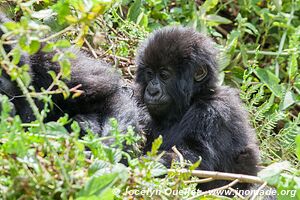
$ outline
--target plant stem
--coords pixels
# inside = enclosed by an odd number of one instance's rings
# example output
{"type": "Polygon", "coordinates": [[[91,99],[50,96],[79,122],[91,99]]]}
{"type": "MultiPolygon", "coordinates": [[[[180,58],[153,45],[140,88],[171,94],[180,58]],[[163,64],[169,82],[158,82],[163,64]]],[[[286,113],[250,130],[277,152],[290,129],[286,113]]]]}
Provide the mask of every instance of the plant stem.
{"type": "MultiPolygon", "coordinates": [[[[281,38],[278,50],[278,53],[276,57],[275,70],[275,74],[278,78],[279,77],[279,73],[280,67],[278,61],[278,59],[282,52],[285,41],[286,40],[287,32],[288,29],[286,29],[283,34],[281,38]]],[[[292,1],[291,12],[290,11],[290,16],[288,20],[287,25],[288,26],[290,25],[294,14],[294,1],[292,1]]]]}

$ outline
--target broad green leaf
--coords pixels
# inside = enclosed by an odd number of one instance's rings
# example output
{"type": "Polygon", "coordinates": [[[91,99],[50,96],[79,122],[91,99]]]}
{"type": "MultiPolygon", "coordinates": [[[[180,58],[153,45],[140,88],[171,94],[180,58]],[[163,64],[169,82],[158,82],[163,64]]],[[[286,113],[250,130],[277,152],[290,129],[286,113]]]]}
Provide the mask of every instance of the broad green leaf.
{"type": "Polygon", "coordinates": [[[59,63],[61,67],[62,77],[68,79],[70,78],[71,72],[71,64],[69,60],[68,59],[64,59],[61,61],[59,61],[59,63]]]}
{"type": "Polygon", "coordinates": [[[21,48],[23,50],[27,52],[28,50],[27,42],[28,40],[26,36],[22,35],[19,40],[19,45],[21,48]]]}
{"type": "Polygon", "coordinates": [[[59,40],[54,44],[58,47],[63,48],[71,47],[69,46],[71,45],[69,41],[65,39],[61,39],[63,40],[59,40]]]}
{"type": "Polygon", "coordinates": [[[101,169],[106,168],[110,166],[111,166],[111,164],[105,161],[101,160],[95,160],[90,166],[88,170],[89,177],[90,176],[91,176],[97,171],[101,169]]]}
{"type": "Polygon", "coordinates": [[[29,48],[29,54],[35,54],[40,48],[40,42],[36,40],[32,40],[30,43],[29,48]]]}
{"type": "Polygon", "coordinates": [[[50,42],[46,44],[42,49],[42,51],[47,53],[48,52],[52,52],[53,51],[55,46],[53,42],[50,42]]]}
{"type": "Polygon", "coordinates": [[[167,168],[162,164],[158,162],[151,162],[149,165],[150,169],[151,168],[150,172],[152,177],[156,177],[161,176],[167,173],[167,168]]]}
{"type": "Polygon", "coordinates": [[[46,129],[49,134],[56,135],[66,135],[68,136],[69,134],[65,127],[58,123],[53,121],[54,122],[49,122],[44,125],[46,125],[46,129]]]}
{"type": "Polygon", "coordinates": [[[138,1],[134,1],[134,2],[130,7],[128,11],[127,18],[131,21],[136,22],[141,12],[141,8],[142,4],[141,0],[136,0],[138,1]]]}
{"type": "Polygon", "coordinates": [[[20,61],[21,57],[21,53],[20,49],[16,48],[14,48],[13,51],[13,57],[12,61],[16,66],[20,61]]]}
{"type": "Polygon", "coordinates": [[[286,93],[285,94],[284,98],[280,105],[280,109],[283,110],[284,110],[295,103],[296,101],[294,95],[295,94],[291,91],[292,90],[288,88],[286,93]]]}
{"type": "Polygon", "coordinates": [[[118,179],[118,173],[111,173],[96,177],[95,176],[91,177],[85,185],[83,189],[79,192],[79,196],[91,196],[95,195],[99,197],[100,197],[103,192],[105,192],[105,190],[111,187],[118,179]]]}
{"type": "Polygon", "coordinates": [[[283,161],[285,162],[281,162],[272,164],[259,172],[258,175],[259,177],[268,182],[268,184],[273,185],[277,185],[279,181],[281,172],[284,170],[288,170],[291,166],[289,162],[287,161],[283,161]]]}
{"type": "Polygon", "coordinates": [[[7,22],[2,25],[8,30],[11,31],[13,31],[19,28],[19,24],[15,22],[7,22]]]}
{"type": "Polygon", "coordinates": [[[256,68],[254,72],[262,82],[266,84],[266,85],[274,94],[276,96],[281,98],[282,96],[281,86],[279,84],[280,79],[274,74],[269,70],[268,69],[256,68]]]}

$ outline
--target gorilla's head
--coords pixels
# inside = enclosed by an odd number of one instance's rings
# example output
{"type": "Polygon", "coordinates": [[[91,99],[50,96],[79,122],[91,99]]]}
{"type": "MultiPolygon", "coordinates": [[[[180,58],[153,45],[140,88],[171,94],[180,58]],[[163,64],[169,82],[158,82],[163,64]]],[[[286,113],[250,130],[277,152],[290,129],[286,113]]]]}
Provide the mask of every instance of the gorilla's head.
{"type": "Polygon", "coordinates": [[[216,76],[217,72],[216,56],[216,52],[210,39],[190,28],[176,27],[167,27],[154,32],[149,37],[140,47],[136,61],[138,68],[137,70],[136,81],[139,84],[142,98],[148,109],[152,117],[158,120],[163,120],[170,115],[177,115],[180,117],[189,108],[192,98],[196,95],[204,95],[215,87],[217,80],[216,76]]]}

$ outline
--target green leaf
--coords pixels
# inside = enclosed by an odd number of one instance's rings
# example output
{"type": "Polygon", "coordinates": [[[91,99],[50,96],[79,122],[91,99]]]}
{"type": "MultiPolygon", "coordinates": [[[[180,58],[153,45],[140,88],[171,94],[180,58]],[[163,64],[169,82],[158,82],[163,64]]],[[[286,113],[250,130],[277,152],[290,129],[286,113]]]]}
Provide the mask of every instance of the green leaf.
{"type": "Polygon", "coordinates": [[[79,196],[86,196],[86,197],[95,195],[96,196],[101,197],[101,194],[106,192],[105,191],[105,190],[111,187],[118,179],[118,173],[111,173],[96,177],[95,176],[91,177],[85,185],[83,189],[79,192],[79,196]]]}
{"type": "Polygon", "coordinates": [[[218,0],[206,0],[202,5],[201,7],[202,13],[206,13],[210,11],[212,8],[216,7],[217,3],[218,5],[218,0]]]}
{"type": "Polygon", "coordinates": [[[296,154],[298,158],[299,162],[300,160],[300,134],[297,135],[295,141],[296,139],[296,154]]]}
{"type": "Polygon", "coordinates": [[[151,167],[150,174],[151,172],[151,177],[158,177],[163,175],[167,173],[167,168],[162,164],[158,162],[151,162],[149,165],[150,169],[151,167]]]}
{"type": "Polygon", "coordinates": [[[152,146],[151,152],[147,152],[148,157],[149,156],[153,156],[157,155],[159,147],[161,146],[163,140],[161,135],[153,141],[152,146]]]}
{"type": "Polygon", "coordinates": [[[27,52],[28,50],[27,42],[28,40],[26,36],[22,35],[19,40],[19,45],[21,48],[23,50],[27,52]]]}
{"type": "Polygon", "coordinates": [[[59,61],[59,63],[61,67],[62,77],[65,78],[69,79],[71,74],[71,64],[69,60],[68,59],[64,59],[61,61],[59,61]]]}
{"type": "Polygon", "coordinates": [[[213,15],[208,15],[206,16],[206,20],[209,21],[211,26],[215,26],[221,24],[228,24],[232,23],[232,21],[226,18],[222,17],[221,16],[212,14],[213,15]]]}
{"type": "Polygon", "coordinates": [[[10,21],[12,22],[7,22],[2,25],[8,30],[11,31],[17,30],[19,28],[19,24],[15,22],[10,21]]]}
{"type": "Polygon", "coordinates": [[[36,40],[32,40],[30,43],[29,48],[29,52],[28,53],[32,55],[33,54],[34,54],[39,50],[40,46],[40,42],[36,40]]]}
{"type": "Polygon", "coordinates": [[[56,135],[66,135],[68,136],[69,134],[65,127],[60,124],[56,122],[49,122],[44,125],[46,125],[46,129],[49,134],[56,135]]]}
{"type": "Polygon", "coordinates": [[[101,160],[95,160],[90,166],[88,170],[89,177],[90,176],[91,176],[96,172],[101,169],[107,168],[107,167],[111,166],[111,164],[105,161],[101,160]]]}
{"type": "Polygon", "coordinates": [[[281,98],[282,96],[282,92],[281,88],[279,84],[280,79],[274,74],[269,70],[268,69],[256,68],[254,72],[262,82],[266,84],[266,85],[274,94],[276,96],[281,98]]]}
{"type": "Polygon", "coordinates": [[[248,33],[258,35],[259,33],[259,32],[253,24],[249,23],[245,23],[244,25],[250,30],[252,31],[250,32],[247,31],[248,33]]]}
{"type": "Polygon", "coordinates": [[[21,53],[20,49],[16,48],[14,48],[13,51],[13,57],[12,61],[16,66],[20,61],[21,57],[21,53]]]}
{"type": "Polygon", "coordinates": [[[259,172],[258,175],[261,178],[266,181],[267,181],[268,184],[275,186],[279,183],[280,179],[280,175],[282,171],[287,170],[291,167],[290,163],[287,161],[283,161],[285,162],[281,162],[272,164],[259,172]]]}
{"type": "Polygon", "coordinates": [[[42,51],[47,53],[48,52],[52,52],[53,51],[55,46],[53,42],[50,42],[46,44],[42,49],[42,51]]]}
{"type": "Polygon", "coordinates": [[[59,40],[54,44],[58,47],[63,48],[71,47],[69,46],[71,45],[69,41],[65,39],[61,39],[63,40],[59,40]]]}
{"type": "Polygon", "coordinates": [[[130,7],[128,11],[127,18],[131,21],[136,22],[141,12],[141,8],[142,4],[141,0],[136,0],[138,1],[134,1],[134,2],[130,7]]]}
{"type": "Polygon", "coordinates": [[[280,109],[283,110],[287,109],[289,106],[293,105],[296,101],[294,95],[294,93],[292,92],[290,88],[288,88],[286,93],[285,94],[284,98],[280,105],[280,109]]]}

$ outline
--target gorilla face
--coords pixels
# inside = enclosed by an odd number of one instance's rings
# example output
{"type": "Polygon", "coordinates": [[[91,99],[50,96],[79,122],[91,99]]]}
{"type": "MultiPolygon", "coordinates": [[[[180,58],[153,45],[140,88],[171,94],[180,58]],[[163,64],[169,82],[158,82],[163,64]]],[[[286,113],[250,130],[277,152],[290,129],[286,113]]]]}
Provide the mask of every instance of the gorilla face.
{"type": "Polygon", "coordinates": [[[168,92],[168,88],[170,88],[172,80],[174,76],[172,70],[168,68],[163,68],[163,67],[156,70],[154,70],[150,68],[146,68],[144,77],[145,76],[147,84],[145,88],[144,97],[144,101],[151,115],[159,116],[161,115],[165,115],[171,108],[173,101],[172,97],[170,96],[168,92]]]}
{"type": "Polygon", "coordinates": [[[140,96],[148,109],[152,118],[159,123],[165,121],[180,119],[190,107],[193,96],[205,94],[207,90],[214,87],[216,83],[216,69],[215,54],[209,39],[191,29],[185,28],[178,28],[174,27],[159,30],[150,35],[148,39],[140,46],[136,61],[137,65],[136,81],[140,87],[140,96]]]}

